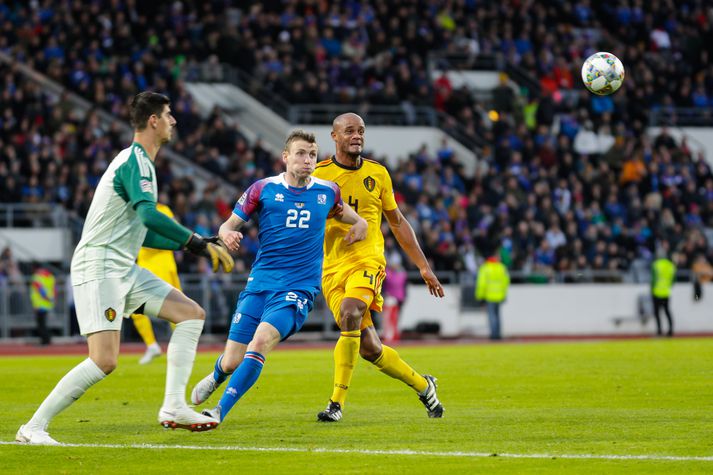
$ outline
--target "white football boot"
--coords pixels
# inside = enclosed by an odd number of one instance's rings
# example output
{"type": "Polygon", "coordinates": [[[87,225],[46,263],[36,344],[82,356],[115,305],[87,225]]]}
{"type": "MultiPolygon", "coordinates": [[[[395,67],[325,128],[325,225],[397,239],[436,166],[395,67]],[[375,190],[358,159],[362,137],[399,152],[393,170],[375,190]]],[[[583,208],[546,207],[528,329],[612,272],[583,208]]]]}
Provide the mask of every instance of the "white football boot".
{"type": "Polygon", "coordinates": [[[176,429],[184,429],[196,432],[212,430],[218,426],[220,421],[214,418],[203,415],[194,411],[187,406],[179,408],[163,408],[159,411],[158,420],[161,425],[165,428],[176,429]]]}
{"type": "Polygon", "coordinates": [[[37,428],[32,428],[27,425],[22,425],[17,432],[15,440],[20,443],[36,445],[62,445],[52,438],[45,430],[37,428]]]}
{"type": "Polygon", "coordinates": [[[195,405],[199,405],[206,401],[219,386],[216,382],[213,376],[213,373],[210,374],[204,378],[198,383],[194,387],[191,393],[191,403],[195,405]]]}

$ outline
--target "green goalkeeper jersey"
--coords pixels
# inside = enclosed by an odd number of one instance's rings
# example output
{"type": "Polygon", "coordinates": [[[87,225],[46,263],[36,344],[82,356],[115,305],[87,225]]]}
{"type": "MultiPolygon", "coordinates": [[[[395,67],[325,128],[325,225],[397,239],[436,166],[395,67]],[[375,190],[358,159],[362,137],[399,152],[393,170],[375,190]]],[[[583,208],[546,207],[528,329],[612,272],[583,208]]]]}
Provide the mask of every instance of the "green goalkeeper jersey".
{"type": "Polygon", "coordinates": [[[157,202],[157,186],[155,168],[147,153],[140,144],[134,142],[130,147],[123,150],[114,158],[99,181],[86,218],[80,242],[75,250],[71,264],[71,272],[73,285],[106,278],[121,278],[128,274],[134,264],[147,233],[147,229],[136,212],[137,205],[144,201],[157,202]]]}

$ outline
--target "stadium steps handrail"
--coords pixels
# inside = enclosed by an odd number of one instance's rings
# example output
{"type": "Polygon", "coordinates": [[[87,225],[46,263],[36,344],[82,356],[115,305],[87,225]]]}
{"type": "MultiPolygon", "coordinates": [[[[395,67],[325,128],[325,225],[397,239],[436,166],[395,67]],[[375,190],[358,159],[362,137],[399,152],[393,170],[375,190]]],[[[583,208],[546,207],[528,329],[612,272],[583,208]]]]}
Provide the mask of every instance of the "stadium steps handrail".
{"type": "MultiPolygon", "coordinates": [[[[223,63],[221,69],[220,79],[231,83],[257,99],[268,108],[292,124],[299,123],[318,123],[313,120],[308,120],[311,116],[324,118],[324,109],[331,107],[340,113],[347,109],[359,111],[365,107],[361,104],[347,104],[343,103],[327,104],[303,104],[295,105],[291,104],[280,95],[266,89],[262,83],[254,76],[229,64],[223,63]],[[296,118],[305,119],[310,121],[292,120],[296,118]]],[[[430,106],[384,106],[369,104],[367,109],[370,125],[394,125],[393,121],[397,121],[399,125],[407,126],[414,125],[428,125],[439,129],[444,133],[476,153],[481,151],[482,147],[486,142],[484,137],[470,132],[460,125],[457,119],[452,118],[448,127],[445,126],[447,122],[445,114],[440,113],[430,106]],[[429,124],[413,123],[410,118],[410,113],[414,113],[418,120],[428,120],[429,124]],[[397,120],[394,113],[396,109],[400,110],[401,118],[397,120]]],[[[195,72],[202,82],[219,82],[214,72],[208,72],[204,69],[200,69],[195,72]]],[[[334,116],[326,120],[321,124],[331,124],[334,116]]]]}
{"type": "Polygon", "coordinates": [[[675,127],[682,127],[686,126],[695,127],[713,127],[713,107],[657,107],[655,106],[650,109],[649,118],[649,127],[656,127],[664,126],[675,127]]]}
{"type": "Polygon", "coordinates": [[[241,133],[250,141],[254,143],[260,141],[263,147],[275,156],[279,156],[283,150],[285,137],[290,128],[290,124],[286,120],[263,103],[231,81],[215,82],[201,82],[192,80],[185,82],[186,91],[192,96],[202,116],[206,117],[214,112],[217,108],[225,122],[231,126],[238,125],[241,133]]]}
{"type": "Polygon", "coordinates": [[[472,70],[505,72],[512,80],[520,86],[528,89],[531,98],[538,98],[541,94],[541,88],[537,79],[524,68],[508,60],[501,54],[474,54],[463,52],[454,53],[456,52],[433,51],[429,53],[429,68],[433,68],[437,64],[439,69],[448,70],[472,70]]]}
{"type": "Polygon", "coordinates": [[[351,108],[361,115],[368,115],[369,126],[382,125],[388,125],[405,126],[418,125],[434,127],[438,127],[438,116],[434,108],[422,106],[412,106],[410,111],[405,110],[405,106],[397,105],[388,106],[382,105],[336,104],[313,104],[308,103],[288,106],[288,119],[291,123],[314,124],[326,124],[331,123],[336,115],[343,113],[346,108],[351,108]]]}

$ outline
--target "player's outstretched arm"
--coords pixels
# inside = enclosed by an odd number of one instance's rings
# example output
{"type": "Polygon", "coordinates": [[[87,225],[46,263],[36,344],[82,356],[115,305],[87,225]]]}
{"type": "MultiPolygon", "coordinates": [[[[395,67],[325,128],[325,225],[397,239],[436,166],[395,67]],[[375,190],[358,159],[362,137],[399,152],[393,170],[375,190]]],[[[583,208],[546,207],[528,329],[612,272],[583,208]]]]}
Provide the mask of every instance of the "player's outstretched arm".
{"type": "MultiPolygon", "coordinates": [[[[209,258],[215,271],[222,267],[225,272],[232,272],[234,261],[223,244],[219,242],[210,242],[157,210],[155,202],[143,201],[137,205],[136,210],[143,224],[152,232],[163,237],[165,242],[170,244],[170,240],[181,244],[179,248],[184,247],[192,253],[209,258]]],[[[156,240],[159,236],[151,236],[149,240],[156,240]]],[[[160,245],[153,241],[154,246],[160,245]]]]}
{"type": "Polygon", "coordinates": [[[175,250],[180,249],[191,237],[192,231],[157,210],[155,202],[147,201],[142,201],[136,205],[136,211],[143,224],[150,231],[147,235],[147,239],[152,246],[145,246],[148,247],[165,246],[160,248],[170,249],[171,241],[177,243],[178,247],[172,248],[175,250]],[[161,237],[165,239],[162,243],[161,237]]]}
{"type": "Polygon", "coordinates": [[[222,241],[231,252],[236,252],[239,248],[240,242],[243,238],[243,234],[237,231],[241,226],[245,224],[244,220],[232,212],[231,216],[220,226],[218,235],[222,241]]]}
{"type": "Polygon", "coordinates": [[[142,247],[165,250],[178,250],[182,248],[184,244],[165,237],[149,229],[143,242],[142,247]]]}
{"type": "Polygon", "coordinates": [[[368,227],[366,220],[361,217],[347,204],[343,202],[343,207],[341,213],[335,214],[334,217],[337,221],[348,224],[352,224],[344,239],[349,244],[366,239],[368,227]]]}
{"type": "Polygon", "coordinates": [[[409,223],[398,208],[384,212],[392,232],[400,246],[405,251],[409,258],[419,269],[422,277],[428,287],[430,294],[439,297],[444,297],[444,290],[440,282],[431,269],[425,256],[419,244],[413,229],[409,223]]]}

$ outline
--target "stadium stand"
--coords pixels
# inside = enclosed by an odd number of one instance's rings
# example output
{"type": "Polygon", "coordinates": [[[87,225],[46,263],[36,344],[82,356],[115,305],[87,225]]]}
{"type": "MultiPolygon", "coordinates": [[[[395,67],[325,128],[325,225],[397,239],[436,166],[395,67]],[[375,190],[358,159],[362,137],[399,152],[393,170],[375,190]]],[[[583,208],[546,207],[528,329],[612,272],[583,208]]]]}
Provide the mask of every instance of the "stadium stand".
{"type": "MultiPolygon", "coordinates": [[[[399,198],[438,270],[474,271],[476,257],[495,242],[502,244],[504,257],[513,269],[552,279],[557,273],[608,270],[628,272],[650,258],[657,242],[677,252],[684,269],[699,255],[711,258],[704,232],[713,218],[713,176],[704,156],[694,153],[685,141],[677,143],[666,130],[651,139],[644,134],[650,118],[656,114],[671,122],[683,120],[673,107],[709,109],[713,90],[713,68],[710,64],[711,26],[699,2],[684,2],[689,8],[671,9],[664,2],[621,2],[617,5],[534,1],[526,12],[503,2],[424,3],[406,2],[292,2],[244,2],[238,7],[198,2],[104,4],[96,1],[86,8],[75,2],[31,6],[15,1],[0,7],[0,49],[68,87],[107,111],[125,119],[127,99],[144,87],[168,93],[174,101],[181,136],[174,148],[214,173],[227,177],[241,190],[260,177],[273,173],[280,163],[258,143],[250,144],[239,128],[225,123],[218,109],[207,120],[199,116],[183,82],[206,77],[222,81],[222,62],[248,73],[266,89],[292,103],[427,105],[443,113],[470,133],[486,140],[480,154],[486,164],[473,179],[461,175],[449,149],[416,151],[392,173],[399,198]],[[488,100],[475,96],[465,87],[454,89],[445,75],[432,79],[428,68],[459,68],[491,55],[526,72],[534,80],[517,83],[505,76],[488,100]],[[618,51],[630,75],[621,91],[612,97],[594,97],[578,86],[578,68],[583,58],[599,48],[618,51]],[[682,58],[683,66],[674,68],[672,58],[682,58]],[[430,59],[426,51],[442,52],[430,59]]],[[[94,180],[118,144],[113,131],[98,131],[91,117],[81,124],[64,115],[61,103],[51,106],[22,98],[38,93],[13,83],[11,71],[3,70],[3,95],[11,105],[3,110],[3,161],[3,201],[56,200],[82,215],[94,180]],[[44,146],[33,152],[16,140],[16,128],[22,138],[37,132],[44,146]],[[37,114],[56,119],[37,125],[37,114]],[[45,162],[60,172],[46,174],[45,162]]],[[[207,191],[196,208],[191,203],[191,183],[164,178],[179,219],[190,225],[205,219],[213,228],[232,200],[207,191]],[[222,199],[217,215],[210,210],[215,199],[222,199]]],[[[253,258],[246,245],[243,266],[253,258]]]]}

